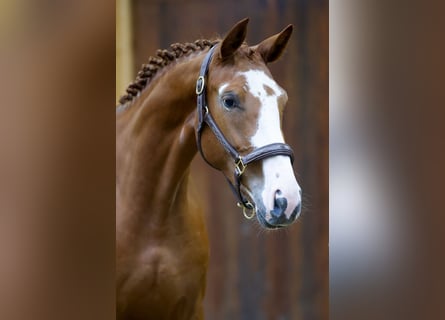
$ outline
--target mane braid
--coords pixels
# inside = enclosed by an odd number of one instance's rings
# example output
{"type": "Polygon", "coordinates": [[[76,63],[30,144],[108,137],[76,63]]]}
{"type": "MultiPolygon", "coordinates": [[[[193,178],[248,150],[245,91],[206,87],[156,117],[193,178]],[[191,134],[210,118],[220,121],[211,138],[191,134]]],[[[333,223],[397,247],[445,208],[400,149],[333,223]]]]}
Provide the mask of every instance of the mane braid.
{"type": "Polygon", "coordinates": [[[151,79],[153,79],[157,72],[177,59],[191,54],[192,52],[201,51],[211,47],[219,41],[215,40],[209,40],[202,39],[194,41],[194,43],[176,43],[171,45],[171,51],[165,50],[157,50],[156,57],[149,57],[147,64],[143,64],[141,69],[137,74],[136,80],[128,86],[126,90],[126,94],[122,96],[119,100],[120,105],[123,105],[131,101],[147,86],[151,79]]]}

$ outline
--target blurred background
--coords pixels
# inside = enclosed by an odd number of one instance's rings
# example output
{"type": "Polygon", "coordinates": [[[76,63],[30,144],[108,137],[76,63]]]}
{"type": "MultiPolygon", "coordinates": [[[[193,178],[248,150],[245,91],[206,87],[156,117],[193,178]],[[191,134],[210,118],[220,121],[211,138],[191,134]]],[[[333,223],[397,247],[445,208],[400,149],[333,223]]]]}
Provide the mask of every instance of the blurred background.
{"type": "Polygon", "coordinates": [[[442,40],[444,27],[443,11],[445,3],[438,1],[419,2],[411,1],[371,1],[331,0],[329,26],[329,89],[330,184],[329,235],[330,319],[445,319],[443,299],[445,261],[443,245],[444,227],[443,191],[445,152],[443,140],[445,127],[444,104],[445,47],[442,40]]]}
{"type": "Polygon", "coordinates": [[[39,320],[62,319],[113,319],[115,312],[114,266],[115,262],[115,40],[115,3],[107,0],[50,1],[4,0],[0,2],[0,252],[0,319],[16,320],[31,319],[39,320]]]}
{"type": "Polygon", "coordinates": [[[138,0],[128,1],[117,0],[117,33],[116,52],[117,57],[116,100],[124,93],[126,87],[134,78],[139,69],[157,49],[168,49],[171,44],[177,42],[192,42],[197,39],[221,37],[238,21],[246,17],[250,18],[246,40],[251,46],[280,31],[289,24],[293,24],[295,28],[285,53],[281,60],[269,66],[274,78],[288,92],[289,100],[285,113],[283,126],[286,142],[293,147],[296,157],[294,167],[298,181],[303,190],[303,210],[300,220],[287,229],[276,232],[266,232],[261,230],[257,222],[244,219],[222,174],[212,169],[197,155],[192,165],[199,192],[203,196],[211,247],[205,303],[206,319],[328,319],[328,5],[327,1],[271,1],[259,0],[239,1],[235,0],[221,1],[138,0]]]}

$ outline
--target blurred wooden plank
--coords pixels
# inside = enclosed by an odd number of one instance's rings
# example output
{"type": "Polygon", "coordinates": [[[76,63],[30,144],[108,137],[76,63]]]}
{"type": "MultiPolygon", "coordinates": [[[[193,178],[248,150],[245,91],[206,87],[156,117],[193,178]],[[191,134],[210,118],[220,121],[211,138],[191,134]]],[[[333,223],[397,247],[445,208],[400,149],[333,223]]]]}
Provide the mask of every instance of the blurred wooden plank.
{"type": "Polygon", "coordinates": [[[131,6],[131,2],[126,0],[116,0],[116,101],[123,95],[128,84],[134,79],[133,58],[133,47],[132,42],[133,36],[132,27],[131,6]]]}

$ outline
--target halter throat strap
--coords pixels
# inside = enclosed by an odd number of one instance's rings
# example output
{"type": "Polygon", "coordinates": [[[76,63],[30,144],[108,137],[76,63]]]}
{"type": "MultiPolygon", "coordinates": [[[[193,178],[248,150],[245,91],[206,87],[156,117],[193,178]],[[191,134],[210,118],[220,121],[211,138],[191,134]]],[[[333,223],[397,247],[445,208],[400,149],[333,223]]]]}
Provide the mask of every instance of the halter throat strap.
{"type": "Polygon", "coordinates": [[[196,85],[197,102],[198,122],[196,131],[197,143],[197,147],[203,159],[212,167],[218,169],[211,163],[207,160],[203,152],[201,142],[202,133],[206,124],[209,127],[219,142],[234,161],[234,183],[226,177],[229,184],[232,190],[239,201],[238,205],[244,207],[242,209],[255,210],[254,206],[245,198],[241,191],[241,178],[247,167],[250,163],[278,155],[286,156],[290,157],[292,164],[294,159],[293,151],[289,145],[282,143],[274,143],[257,148],[246,155],[242,155],[231,145],[217,125],[208,108],[206,91],[207,85],[206,83],[210,65],[216,46],[213,46],[206,55],[201,65],[200,72],[196,85]]]}

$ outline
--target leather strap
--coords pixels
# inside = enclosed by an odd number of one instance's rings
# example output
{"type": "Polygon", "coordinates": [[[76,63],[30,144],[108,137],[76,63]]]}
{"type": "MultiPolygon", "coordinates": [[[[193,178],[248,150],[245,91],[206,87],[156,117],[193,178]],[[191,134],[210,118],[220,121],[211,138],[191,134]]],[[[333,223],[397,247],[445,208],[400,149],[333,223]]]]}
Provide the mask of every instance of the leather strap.
{"type": "Polygon", "coordinates": [[[292,165],[294,160],[293,151],[289,145],[282,143],[274,143],[254,149],[251,153],[243,156],[230,144],[216,123],[210,112],[207,104],[206,87],[206,81],[210,63],[216,47],[214,45],[206,55],[201,65],[200,72],[196,85],[197,102],[198,122],[196,131],[197,141],[197,147],[203,159],[211,166],[217,168],[207,160],[203,152],[201,144],[201,138],[205,125],[209,127],[219,142],[230,156],[234,159],[235,166],[234,175],[234,184],[226,177],[227,180],[232,190],[239,201],[244,207],[251,210],[253,206],[244,196],[241,191],[241,178],[248,164],[270,157],[280,155],[290,157],[292,165]]]}

